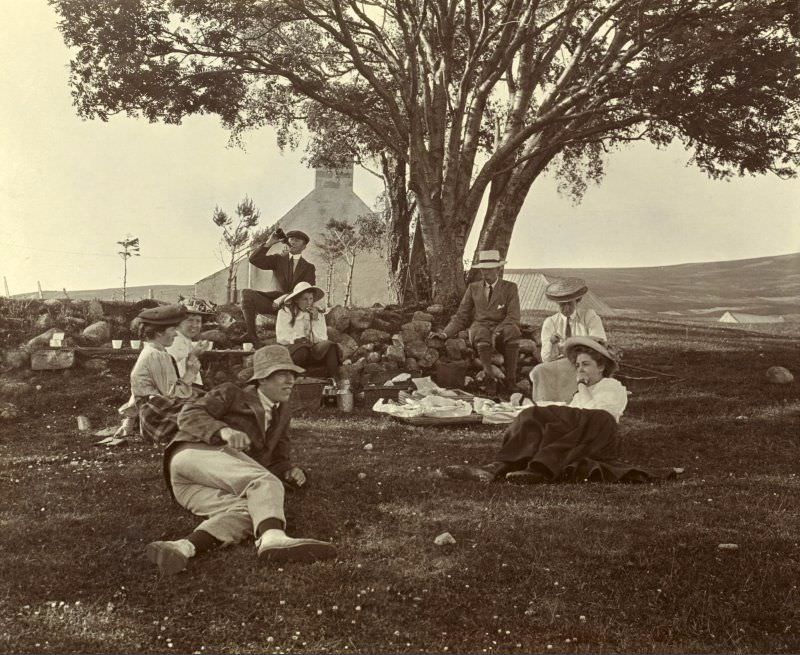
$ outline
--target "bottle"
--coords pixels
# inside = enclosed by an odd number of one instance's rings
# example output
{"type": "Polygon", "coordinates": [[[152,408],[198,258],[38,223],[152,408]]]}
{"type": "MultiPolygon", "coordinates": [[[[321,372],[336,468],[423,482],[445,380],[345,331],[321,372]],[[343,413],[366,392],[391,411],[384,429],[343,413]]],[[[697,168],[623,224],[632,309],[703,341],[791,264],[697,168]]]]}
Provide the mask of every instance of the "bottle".
{"type": "Polygon", "coordinates": [[[341,387],[338,389],[336,397],[337,405],[338,409],[344,412],[349,412],[353,411],[354,405],[354,397],[351,389],[350,388],[350,380],[346,380],[341,382],[341,387]]]}

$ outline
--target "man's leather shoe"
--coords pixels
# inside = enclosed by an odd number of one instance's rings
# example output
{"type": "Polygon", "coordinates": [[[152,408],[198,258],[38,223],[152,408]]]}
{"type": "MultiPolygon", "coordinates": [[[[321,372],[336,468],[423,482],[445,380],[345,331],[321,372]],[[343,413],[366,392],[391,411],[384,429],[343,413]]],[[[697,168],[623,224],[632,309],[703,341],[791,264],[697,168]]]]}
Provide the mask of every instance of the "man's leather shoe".
{"type": "Polygon", "coordinates": [[[336,548],[330,543],[314,539],[294,538],[283,536],[266,540],[262,535],[257,544],[257,555],[260,561],[279,562],[290,562],[294,561],[310,563],[316,561],[335,558],[336,554],[336,548]]]}
{"type": "Polygon", "coordinates": [[[548,478],[544,473],[528,470],[523,470],[506,473],[505,479],[509,482],[515,484],[526,485],[539,484],[549,482],[548,478]]]}
{"type": "Polygon", "coordinates": [[[156,541],[148,544],[145,548],[146,555],[151,562],[157,565],[160,573],[165,576],[173,575],[186,569],[188,562],[188,558],[175,543],[167,541],[156,541]]]}
{"type": "Polygon", "coordinates": [[[445,475],[453,479],[477,481],[487,483],[491,482],[495,479],[495,475],[489,471],[481,467],[462,465],[453,465],[444,467],[443,471],[445,475]]]}

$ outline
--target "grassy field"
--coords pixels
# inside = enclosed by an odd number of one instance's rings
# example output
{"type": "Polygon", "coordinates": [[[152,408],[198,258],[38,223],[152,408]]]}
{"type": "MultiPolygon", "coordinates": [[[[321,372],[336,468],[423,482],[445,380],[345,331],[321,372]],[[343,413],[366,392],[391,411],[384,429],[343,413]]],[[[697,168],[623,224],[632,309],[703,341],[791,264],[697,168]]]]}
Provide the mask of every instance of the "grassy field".
{"type": "Polygon", "coordinates": [[[800,470],[800,383],[775,387],[764,382],[765,368],[778,363],[800,374],[799,342],[785,337],[629,319],[613,319],[607,324],[630,364],[671,372],[684,380],[657,383],[635,391],[622,425],[626,460],[649,467],[685,467],[680,481],[642,486],[571,484],[525,488],[502,484],[478,486],[442,478],[439,468],[450,463],[487,461],[498,443],[500,428],[434,430],[403,427],[365,412],[343,417],[331,411],[294,420],[295,458],[311,470],[312,488],[286,498],[291,534],[332,539],[340,550],[339,560],[307,566],[256,568],[253,548],[247,544],[218,551],[172,579],[160,579],[142,555],[147,541],[184,535],[196,521],[166,499],[160,471],[160,453],[142,445],[110,452],[92,446],[93,437],[76,431],[75,415],[86,414],[97,427],[112,421],[113,408],[126,397],[125,370],[104,376],[79,371],[29,376],[32,392],[2,383],[2,398],[17,403],[24,413],[13,425],[4,420],[0,440],[0,650],[20,652],[307,652],[772,652],[800,650],[800,470]],[[433,538],[448,530],[457,544],[438,548],[433,538]],[[722,543],[737,543],[738,549],[719,549],[722,543]]]}

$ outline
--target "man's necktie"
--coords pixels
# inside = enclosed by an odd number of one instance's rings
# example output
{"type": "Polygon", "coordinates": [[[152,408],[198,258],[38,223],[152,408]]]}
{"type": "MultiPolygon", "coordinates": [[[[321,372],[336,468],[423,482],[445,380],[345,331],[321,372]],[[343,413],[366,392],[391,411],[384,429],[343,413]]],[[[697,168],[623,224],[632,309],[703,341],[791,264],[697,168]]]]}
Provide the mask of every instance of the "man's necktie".
{"type": "Polygon", "coordinates": [[[293,289],[294,263],[294,258],[290,256],[289,259],[289,279],[290,285],[293,289]]]}
{"type": "Polygon", "coordinates": [[[487,303],[490,302],[493,291],[493,285],[487,283],[485,286],[486,296],[487,303]]]}
{"type": "Polygon", "coordinates": [[[570,338],[572,336],[572,332],[570,316],[566,318],[566,323],[565,336],[566,338],[570,338]]]}

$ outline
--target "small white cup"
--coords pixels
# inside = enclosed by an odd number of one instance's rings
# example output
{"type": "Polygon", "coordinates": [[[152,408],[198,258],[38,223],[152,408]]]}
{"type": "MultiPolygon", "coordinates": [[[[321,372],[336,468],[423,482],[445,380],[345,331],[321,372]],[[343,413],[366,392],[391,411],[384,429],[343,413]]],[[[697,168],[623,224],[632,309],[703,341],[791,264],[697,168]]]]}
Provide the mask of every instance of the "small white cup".
{"type": "Polygon", "coordinates": [[[242,346],[244,351],[253,351],[254,347],[253,343],[247,342],[246,342],[242,344],[242,346]]]}
{"type": "Polygon", "coordinates": [[[141,340],[130,340],[130,345],[132,349],[137,350],[141,348],[141,340]]]}
{"type": "Polygon", "coordinates": [[[122,340],[112,340],[112,347],[115,349],[121,349],[122,347],[122,340]]]}

